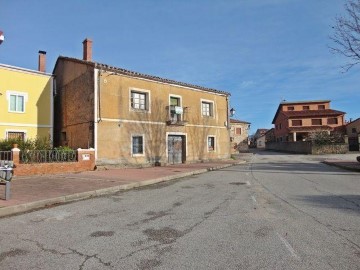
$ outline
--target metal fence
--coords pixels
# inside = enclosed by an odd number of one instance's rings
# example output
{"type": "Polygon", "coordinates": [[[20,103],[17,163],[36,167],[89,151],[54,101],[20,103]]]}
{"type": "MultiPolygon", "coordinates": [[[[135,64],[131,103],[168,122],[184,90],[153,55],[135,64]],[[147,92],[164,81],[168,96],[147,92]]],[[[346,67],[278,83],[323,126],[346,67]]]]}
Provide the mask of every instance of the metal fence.
{"type": "Polygon", "coordinates": [[[26,150],[20,152],[20,162],[23,163],[27,164],[36,163],[46,163],[67,162],[72,162],[76,161],[76,151],[74,150],[26,150]]]}
{"type": "Polygon", "coordinates": [[[12,161],[12,152],[10,151],[0,151],[0,160],[5,161],[12,161]]]}

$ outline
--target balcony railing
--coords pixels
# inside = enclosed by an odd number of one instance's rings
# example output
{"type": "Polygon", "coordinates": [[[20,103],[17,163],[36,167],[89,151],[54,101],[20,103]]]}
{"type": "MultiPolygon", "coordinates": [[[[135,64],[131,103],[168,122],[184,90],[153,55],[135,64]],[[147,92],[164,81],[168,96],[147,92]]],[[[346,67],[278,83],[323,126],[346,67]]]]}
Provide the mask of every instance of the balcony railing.
{"type": "Polygon", "coordinates": [[[170,109],[169,110],[169,120],[166,121],[167,125],[171,125],[182,126],[186,125],[188,121],[184,120],[187,118],[185,118],[188,107],[181,107],[172,105],[166,108],[170,109]]]}

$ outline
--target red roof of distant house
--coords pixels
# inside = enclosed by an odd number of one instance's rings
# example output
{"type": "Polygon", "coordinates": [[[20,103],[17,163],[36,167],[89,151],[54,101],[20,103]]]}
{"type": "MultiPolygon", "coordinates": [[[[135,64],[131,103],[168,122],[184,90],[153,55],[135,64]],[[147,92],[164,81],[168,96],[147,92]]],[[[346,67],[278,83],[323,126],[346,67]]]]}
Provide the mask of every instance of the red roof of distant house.
{"type": "Polygon", "coordinates": [[[248,122],[236,119],[230,119],[230,123],[241,123],[250,124],[252,123],[248,122]]]}
{"type": "Polygon", "coordinates": [[[311,110],[293,111],[282,111],[280,112],[286,115],[286,116],[290,118],[297,117],[304,117],[323,116],[336,116],[340,115],[345,114],[345,112],[329,109],[326,109],[322,110],[311,110]]]}

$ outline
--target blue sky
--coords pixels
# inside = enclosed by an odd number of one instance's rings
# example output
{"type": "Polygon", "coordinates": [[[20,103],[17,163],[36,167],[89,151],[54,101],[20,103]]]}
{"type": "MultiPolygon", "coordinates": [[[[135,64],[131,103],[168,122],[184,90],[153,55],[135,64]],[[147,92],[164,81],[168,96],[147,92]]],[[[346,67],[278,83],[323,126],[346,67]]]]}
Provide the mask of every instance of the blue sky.
{"type": "Polygon", "coordinates": [[[332,44],[329,39],[336,16],[343,14],[345,0],[164,0],[121,0],[117,1],[69,0],[56,1],[46,0],[29,1],[15,0],[0,0],[0,29],[5,33],[5,40],[0,47],[0,63],[33,69],[37,69],[38,50],[47,50],[47,71],[51,72],[56,60],[59,55],[82,58],[82,42],[87,36],[93,40],[93,57],[94,61],[148,74],[231,92],[231,106],[237,110],[235,118],[252,122],[251,133],[255,132],[257,128],[272,128],[271,122],[280,101],[330,99],[332,108],[347,112],[347,119],[360,117],[360,67],[356,66],[347,73],[342,73],[341,67],[347,60],[331,53],[327,47],[332,44]]]}

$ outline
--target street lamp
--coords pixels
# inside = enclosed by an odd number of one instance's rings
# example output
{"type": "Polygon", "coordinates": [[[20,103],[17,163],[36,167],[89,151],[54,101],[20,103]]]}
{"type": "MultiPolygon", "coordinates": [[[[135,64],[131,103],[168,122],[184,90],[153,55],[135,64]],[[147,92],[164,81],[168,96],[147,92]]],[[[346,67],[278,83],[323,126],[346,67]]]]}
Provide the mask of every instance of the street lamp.
{"type": "Polygon", "coordinates": [[[236,112],[234,108],[231,108],[230,111],[230,115],[231,117],[235,115],[235,111],[236,112]]]}
{"type": "Polygon", "coordinates": [[[2,31],[0,29],[0,46],[4,40],[4,35],[2,31]]]}

